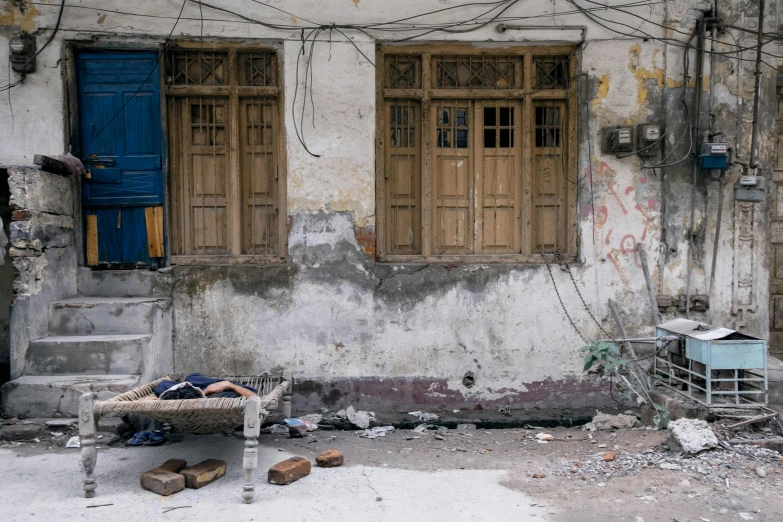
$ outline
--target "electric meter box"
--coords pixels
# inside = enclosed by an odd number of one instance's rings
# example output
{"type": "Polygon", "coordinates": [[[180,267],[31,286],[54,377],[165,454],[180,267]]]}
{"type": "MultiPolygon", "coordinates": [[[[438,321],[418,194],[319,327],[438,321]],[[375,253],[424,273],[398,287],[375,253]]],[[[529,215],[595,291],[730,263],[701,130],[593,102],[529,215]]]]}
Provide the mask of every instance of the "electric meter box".
{"type": "Polygon", "coordinates": [[[726,170],[728,166],[728,144],[724,142],[709,142],[701,144],[701,152],[699,156],[699,164],[702,169],[715,170],[726,170]]]}
{"type": "Polygon", "coordinates": [[[631,126],[615,126],[611,127],[604,127],[602,130],[603,134],[602,147],[602,152],[619,154],[622,153],[632,153],[634,149],[634,134],[631,126]]]}
{"type": "Polygon", "coordinates": [[[765,197],[766,187],[766,178],[759,176],[743,176],[743,178],[755,178],[755,183],[750,185],[746,179],[743,183],[743,179],[738,180],[734,187],[735,197],[735,201],[758,203],[763,202],[765,197]]]}
{"type": "Polygon", "coordinates": [[[660,126],[656,124],[641,124],[637,126],[637,155],[647,157],[655,156],[660,152],[661,130],[660,126]]]}

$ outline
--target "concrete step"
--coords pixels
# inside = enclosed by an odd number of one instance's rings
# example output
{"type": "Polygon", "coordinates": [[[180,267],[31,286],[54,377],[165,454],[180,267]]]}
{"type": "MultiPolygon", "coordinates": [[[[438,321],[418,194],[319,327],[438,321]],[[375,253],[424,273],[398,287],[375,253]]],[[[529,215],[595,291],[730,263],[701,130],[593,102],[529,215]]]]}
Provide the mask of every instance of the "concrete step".
{"type": "Polygon", "coordinates": [[[148,334],[128,335],[51,336],[31,341],[27,353],[24,374],[29,376],[34,375],[79,374],[101,375],[122,374],[140,374],[142,370],[143,353],[148,346],[152,336],[148,334]]]}
{"type": "Polygon", "coordinates": [[[170,289],[166,283],[166,279],[161,272],[146,270],[92,270],[88,268],[78,268],[78,289],[80,295],[102,297],[145,297],[170,295],[170,289]]]}
{"type": "Polygon", "coordinates": [[[78,413],[78,399],[85,392],[95,392],[99,400],[105,400],[131,389],[139,385],[139,375],[42,375],[40,376],[23,376],[7,383],[0,387],[0,403],[3,407],[1,412],[4,417],[76,417],[78,413]]]}
{"type": "Polygon", "coordinates": [[[50,303],[49,318],[49,335],[60,336],[105,334],[146,334],[152,332],[155,308],[169,309],[171,301],[166,298],[144,297],[78,297],[50,303]]]}

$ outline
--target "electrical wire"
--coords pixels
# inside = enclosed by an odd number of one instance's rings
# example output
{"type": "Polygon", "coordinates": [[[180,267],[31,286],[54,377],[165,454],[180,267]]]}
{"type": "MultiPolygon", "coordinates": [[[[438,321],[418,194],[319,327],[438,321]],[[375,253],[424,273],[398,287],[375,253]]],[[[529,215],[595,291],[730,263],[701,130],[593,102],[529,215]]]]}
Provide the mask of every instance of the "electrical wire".
{"type": "MultiPolygon", "coordinates": [[[[156,59],[152,68],[133,95],[127,99],[119,109],[97,133],[92,136],[92,139],[79,149],[71,154],[76,156],[83,151],[99,137],[114,121],[124,110],[127,105],[137,96],[149,81],[155,71],[157,70],[159,59],[156,59]]],[[[166,39],[167,43],[170,40],[181,18],[177,18],[166,39]]],[[[186,3],[190,0],[183,0],[179,14],[181,15],[184,10],[186,3]]]]}
{"type": "MultiPolygon", "coordinates": [[[[60,28],[60,26],[65,5],[65,0],[62,0],[59,11],[56,23],[54,28],[48,39],[42,47],[31,57],[26,60],[22,66],[23,68],[33,61],[43,50],[47,48],[54,38],[60,28]]],[[[0,87],[0,92],[11,89],[12,88],[23,83],[26,73],[22,73],[19,81],[5,85],[7,86],[0,87]]]]}

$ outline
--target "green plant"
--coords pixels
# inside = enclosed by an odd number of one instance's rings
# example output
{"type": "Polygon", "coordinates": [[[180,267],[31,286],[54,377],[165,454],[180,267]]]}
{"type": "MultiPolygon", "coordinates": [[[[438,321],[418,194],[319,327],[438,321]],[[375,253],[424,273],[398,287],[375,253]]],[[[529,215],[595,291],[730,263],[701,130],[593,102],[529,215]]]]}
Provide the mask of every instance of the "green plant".
{"type": "Polygon", "coordinates": [[[584,354],[584,372],[595,373],[618,380],[614,384],[618,389],[622,401],[634,396],[638,406],[649,404],[654,408],[655,412],[653,419],[657,427],[665,427],[669,420],[669,413],[667,409],[653,401],[648,392],[649,383],[644,373],[635,361],[623,357],[621,350],[617,344],[607,341],[599,341],[588,344],[580,349],[580,353],[584,354]],[[637,383],[632,383],[627,376],[632,377],[637,383]],[[635,366],[631,367],[630,362],[634,362],[635,366]]]}

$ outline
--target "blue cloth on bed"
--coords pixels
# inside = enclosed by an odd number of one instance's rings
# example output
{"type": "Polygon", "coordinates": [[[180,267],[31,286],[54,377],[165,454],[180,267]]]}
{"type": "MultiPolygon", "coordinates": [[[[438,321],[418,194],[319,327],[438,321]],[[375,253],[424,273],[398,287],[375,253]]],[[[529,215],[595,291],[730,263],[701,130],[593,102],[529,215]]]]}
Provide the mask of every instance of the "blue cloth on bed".
{"type": "MultiPolygon", "coordinates": [[[[199,373],[191,373],[183,380],[202,390],[206,389],[210,385],[224,380],[226,379],[212,378],[199,373]]],[[[168,380],[160,382],[154,389],[154,393],[158,398],[162,393],[178,383],[178,381],[168,380]]],[[[258,393],[256,389],[250,386],[238,383],[234,383],[254,393],[258,393]]],[[[211,397],[225,397],[224,393],[232,393],[234,396],[239,397],[239,395],[233,392],[222,392],[222,393],[208,396],[211,397]]]]}

